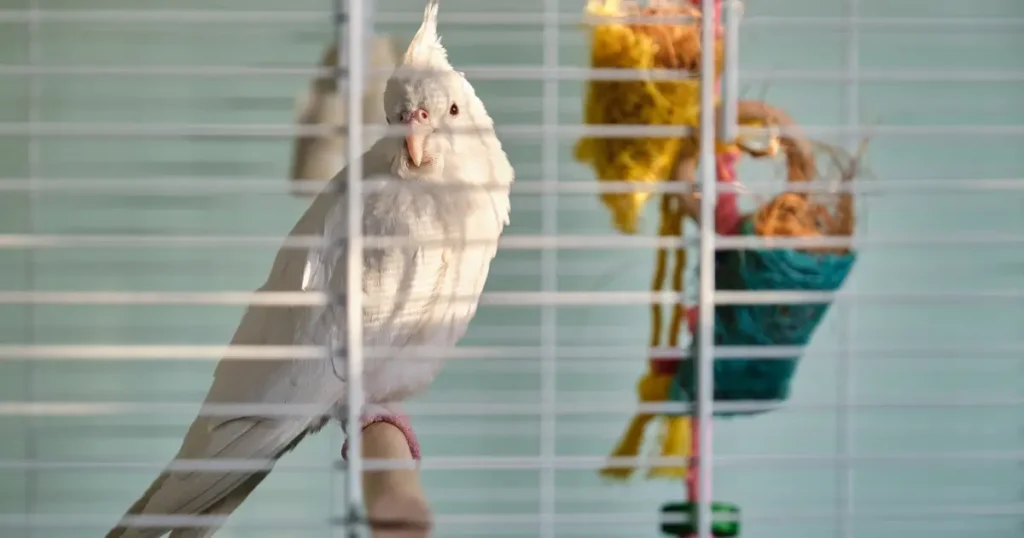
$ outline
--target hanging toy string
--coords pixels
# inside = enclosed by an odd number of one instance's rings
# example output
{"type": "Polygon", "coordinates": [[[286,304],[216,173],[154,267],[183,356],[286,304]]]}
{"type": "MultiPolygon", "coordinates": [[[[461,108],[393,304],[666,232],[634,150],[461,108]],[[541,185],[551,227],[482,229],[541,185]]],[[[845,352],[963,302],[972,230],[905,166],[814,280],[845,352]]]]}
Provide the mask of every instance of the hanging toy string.
{"type": "MultiPolygon", "coordinates": [[[[661,421],[659,463],[650,467],[647,477],[677,479],[685,477],[687,472],[686,458],[691,454],[692,437],[689,417],[680,413],[644,413],[636,414],[612,454],[612,458],[636,458],[639,454],[646,427],[659,414],[661,421]]],[[[650,345],[652,349],[679,350],[687,316],[682,299],[685,288],[684,276],[687,263],[687,252],[685,246],[679,245],[672,250],[672,268],[671,289],[679,300],[674,300],[666,338],[665,332],[664,307],[659,300],[652,303],[650,345]]],[[[672,387],[681,357],[672,358],[654,358],[649,361],[649,369],[637,384],[638,399],[643,405],[672,401],[672,387]]],[[[659,236],[682,238],[685,218],[682,193],[664,193],[661,198],[659,236]]],[[[740,148],[724,146],[718,148],[716,165],[718,177],[727,180],[735,179],[735,168],[740,148]]],[[[656,266],[651,287],[654,292],[663,291],[667,280],[670,253],[668,248],[659,248],[656,255],[656,266]]],[[[663,2],[646,7],[645,14],[700,14],[695,8],[663,2]]],[[[603,475],[611,478],[624,479],[630,477],[636,466],[612,464],[601,471],[603,475]]],[[[739,218],[734,199],[731,203],[721,203],[716,208],[716,221],[739,218]]],[[[679,139],[673,149],[680,155],[693,153],[696,145],[689,139],[679,139]]],[[[689,44],[699,43],[699,27],[691,23],[688,27],[689,44]]],[[[700,46],[690,51],[691,60],[682,62],[696,69],[700,46]]],[[[671,49],[677,57],[684,52],[682,44],[671,49]]],[[[690,96],[699,105],[699,85],[690,96]]],[[[665,25],[660,25],[660,32],[648,31],[659,36],[667,34],[665,25]]],[[[716,27],[720,11],[720,2],[716,2],[716,27]]],[[[674,35],[685,35],[677,30],[674,35]]]]}

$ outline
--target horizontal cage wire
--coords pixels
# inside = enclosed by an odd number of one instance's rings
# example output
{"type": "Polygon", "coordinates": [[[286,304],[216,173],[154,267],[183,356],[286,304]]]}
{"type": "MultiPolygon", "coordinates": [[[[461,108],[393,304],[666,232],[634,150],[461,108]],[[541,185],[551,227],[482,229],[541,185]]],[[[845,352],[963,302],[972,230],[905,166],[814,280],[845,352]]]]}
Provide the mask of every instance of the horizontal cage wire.
{"type": "MultiPolygon", "coordinates": [[[[1024,3],[1013,0],[826,0],[734,1],[439,0],[438,30],[452,66],[472,85],[495,125],[440,125],[432,135],[460,142],[496,135],[516,175],[511,187],[499,176],[431,185],[439,200],[509,193],[510,223],[499,237],[410,237],[399,230],[374,231],[361,202],[396,185],[392,177],[370,177],[373,162],[355,158],[379,141],[409,137],[409,127],[385,116],[388,76],[432,77],[446,66],[400,65],[429,0],[141,0],[0,0],[0,434],[0,536],[18,538],[97,537],[120,525],[126,536],[237,537],[390,536],[587,538],[594,536],[791,537],[1019,537],[1024,526],[1024,160],[1024,58],[1024,3]],[[381,307],[360,275],[375,274],[360,252],[433,252],[496,246],[482,293],[463,288],[444,295],[451,317],[468,310],[472,319],[459,342],[409,337],[401,349],[346,312],[381,307]],[[265,373],[286,363],[348,386],[339,405],[326,408],[304,393],[286,403],[248,399],[203,404],[216,369],[265,373]],[[207,477],[266,477],[235,511],[232,500],[173,513],[128,509],[159,473],[200,481],[207,477]],[[177,452],[196,415],[210,431],[327,420],[296,447],[227,449],[217,457],[177,452]],[[374,367],[400,357],[404,375],[446,361],[435,382],[396,409],[356,405],[384,384],[374,367]],[[266,275],[340,250],[334,277],[291,268],[289,283],[266,275]],[[340,207],[335,225],[305,225],[301,216],[319,203],[340,207]],[[326,183],[347,165],[347,199],[322,198],[326,183]],[[737,227],[721,229],[722,207],[735,207],[737,227]],[[241,334],[253,315],[281,320],[241,334]],[[392,417],[360,428],[338,427],[382,414],[392,417]],[[828,263],[840,276],[811,283],[828,263]]],[[[247,388],[240,374],[230,390],[247,388]]]]}

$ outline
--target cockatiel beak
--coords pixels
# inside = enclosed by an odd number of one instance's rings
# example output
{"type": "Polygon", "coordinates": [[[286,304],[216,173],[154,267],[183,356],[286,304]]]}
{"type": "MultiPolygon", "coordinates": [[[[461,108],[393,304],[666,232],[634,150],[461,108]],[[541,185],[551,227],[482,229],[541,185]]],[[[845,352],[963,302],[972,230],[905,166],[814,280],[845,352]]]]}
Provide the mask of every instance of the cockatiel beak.
{"type": "Polygon", "coordinates": [[[423,158],[426,133],[429,128],[429,115],[427,111],[421,108],[417,108],[403,117],[401,121],[409,127],[409,133],[406,137],[406,146],[409,157],[412,164],[417,167],[421,165],[423,158]]]}

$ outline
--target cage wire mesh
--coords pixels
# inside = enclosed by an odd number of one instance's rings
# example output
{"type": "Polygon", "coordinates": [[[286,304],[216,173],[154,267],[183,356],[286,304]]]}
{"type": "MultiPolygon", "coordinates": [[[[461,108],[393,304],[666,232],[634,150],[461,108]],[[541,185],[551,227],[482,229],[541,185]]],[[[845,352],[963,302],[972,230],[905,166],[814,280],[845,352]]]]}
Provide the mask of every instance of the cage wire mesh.
{"type": "MultiPolygon", "coordinates": [[[[0,382],[0,536],[43,538],[97,536],[108,529],[173,454],[209,384],[212,367],[287,230],[309,201],[291,195],[287,179],[297,93],[304,92],[344,17],[326,1],[1,0],[0,5],[0,382]]],[[[855,239],[861,260],[802,359],[792,396],[781,409],[758,417],[717,420],[704,481],[715,498],[743,505],[743,536],[1012,537],[1024,530],[1022,387],[1024,230],[1024,55],[1024,4],[1016,0],[933,0],[747,1],[741,29],[741,95],[762,96],[789,112],[811,139],[849,148],[869,137],[871,178],[853,183],[861,216],[855,239]]],[[[572,161],[572,146],[580,135],[588,49],[581,1],[441,0],[441,34],[456,68],[465,71],[491,112],[517,173],[511,226],[493,266],[483,304],[458,352],[427,395],[407,405],[425,452],[421,472],[439,536],[560,537],[658,535],[658,506],[684,497],[681,481],[603,485],[596,473],[636,404],[632,387],[645,362],[653,220],[646,216],[637,237],[614,233],[591,172],[572,161]]],[[[228,537],[341,535],[346,475],[337,468],[342,434],[333,425],[289,454],[218,535],[228,537]]],[[[345,9],[372,22],[337,40],[391,34],[403,48],[420,18],[423,0],[353,0],[345,9]]],[[[781,172],[771,165],[744,162],[739,169],[747,205],[782,188],[781,172]]],[[[704,227],[691,266],[731,246],[704,227]]],[[[360,116],[349,111],[348,135],[362,146],[360,116]]],[[[723,299],[713,292],[689,298],[707,307],[723,299]]],[[[714,343],[704,338],[702,358],[715,354],[714,343]]]]}

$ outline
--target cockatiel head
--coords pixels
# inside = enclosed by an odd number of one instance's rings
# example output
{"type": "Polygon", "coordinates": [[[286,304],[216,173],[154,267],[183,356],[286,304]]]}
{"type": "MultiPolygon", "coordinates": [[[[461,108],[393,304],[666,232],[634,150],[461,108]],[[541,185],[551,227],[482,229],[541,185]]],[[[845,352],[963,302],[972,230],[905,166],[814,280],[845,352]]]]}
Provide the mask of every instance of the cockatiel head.
{"type": "Polygon", "coordinates": [[[403,139],[395,140],[397,155],[393,163],[393,171],[400,177],[416,177],[431,180],[454,180],[479,183],[497,182],[511,183],[513,174],[511,166],[494,131],[494,125],[483,104],[464,75],[453,68],[437,32],[438,0],[428,0],[422,23],[386,85],[384,96],[385,112],[389,126],[402,126],[407,129],[403,139]]]}

